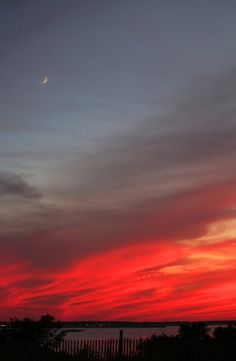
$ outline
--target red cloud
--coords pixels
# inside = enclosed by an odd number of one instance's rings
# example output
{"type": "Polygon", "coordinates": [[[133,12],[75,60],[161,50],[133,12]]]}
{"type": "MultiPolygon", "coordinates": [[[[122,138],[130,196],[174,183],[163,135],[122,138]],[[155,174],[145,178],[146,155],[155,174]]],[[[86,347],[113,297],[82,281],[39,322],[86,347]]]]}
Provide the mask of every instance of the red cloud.
{"type": "Polygon", "coordinates": [[[147,242],[138,246],[131,246],[123,247],[118,250],[91,257],[79,262],[66,272],[53,274],[50,281],[45,274],[40,275],[42,281],[31,288],[27,287],[33,275],[27,276],[21,269],[21,274],[18,278],[9,280],[8,288],[12,301],[8,304],[3,302],[2,317],[14,312],[18,315],[30,310],[32,317],[47,311],[57,313],[57,317],[64,319],[110,319],[145,320],[216,319],[235,318],[235,312],[236,290],[234,276],[236,265],[233,257],[224,260],[224,256],[236,251],[234,242],[222,242],[221,244],[195,247],[165,241],[157,245],[147,242]]]}
{"type": "Polygon", "coordinates": [[[135,209],[127,211],[120,215],[98,214],[96,221],[87,214],[87,223],[78,230],[78,236],[83,235],[85,240],[91,240],[90,247],[94,246],[93,252],[79,252],[80,242],[76,242],[76,232],[60,232],[39,233],[32,244],[28,243],[29,251],[34,247],[40,261],[44,264],[42,257],[49,248],[53,253],[47,254],[49,267],[38,267],[34,257],[30,261],[26,259],[16,263],[12,257],[12,263],[2,265],[2,277],[0,287],[2,303],[0,318],[25,315],[35,316],[47,312],[56,313],[57,317],[64,319],[122,319],[137,320],[218,319],[235,318],[236,287],[234,277],[236,266],[234,256],[236,249],[233,237],[234,231],[234,224],[228,223],[234,215],[235,195],[234,197],[235,181],[213,187],[207,187],[177,195],[164,200],[160,206],[158,202],[153,201],[135,209]],[[56,253],[58,236],[62,239],[67,261],[60,270],[59,263],[63,257],[62,248],[56,253]],[[217,238],[213,231],[209,236],[209,226],[213,224],[223,224],[217,238]],[[65,244],[65,238],[73,235],[65,244]],[[228,224],[232,228],[227,231],[228,224]],[[104,226],[110,221],[109,227],[104,226]],[[66,255],[66,245],[69,251],[66,255]],[[101,249],[97,250],[100,243],[101,249]]]}

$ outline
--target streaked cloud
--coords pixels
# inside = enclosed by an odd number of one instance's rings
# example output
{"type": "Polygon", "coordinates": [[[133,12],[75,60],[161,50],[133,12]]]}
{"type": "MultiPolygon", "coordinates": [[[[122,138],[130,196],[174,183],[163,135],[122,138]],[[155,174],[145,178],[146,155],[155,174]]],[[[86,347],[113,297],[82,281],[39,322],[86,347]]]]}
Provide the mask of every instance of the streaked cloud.
{"type": "Polygon", "coordinates": [[[104,0],[98,2],[74,1],[69,5],[67,1],[61,0],[55,4],[35,1],[24,1],[20,7],[14,2],[1,4],[0,20],[4,30],[0,35],[4,51],[0,61],[2,72],[1,86],[0,145],[0,228],[1,270],[0,291],[2,303],[0,318],[34,316],[47,312],[56,313],[57,318],[164,320],[212,318],[235,318],[236,287],[233,276],[235,272],[236,148],[236,87],[233,5],[212,1],[195,3],[183,0],[184,14],[180,5],[138,0],[111,2],[104,0]],[[51,81],[45,89],[40,86],[40,78],[46,73],[51,81]]]}

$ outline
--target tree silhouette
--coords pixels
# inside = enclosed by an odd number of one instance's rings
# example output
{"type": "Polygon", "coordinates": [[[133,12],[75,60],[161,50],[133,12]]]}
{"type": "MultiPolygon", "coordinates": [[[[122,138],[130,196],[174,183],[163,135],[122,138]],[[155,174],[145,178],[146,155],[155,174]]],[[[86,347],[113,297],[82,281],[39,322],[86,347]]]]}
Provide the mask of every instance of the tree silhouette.
{"type": "Polygon", "coordinates": [[[236,327],[233,325],[229,325],[226,327],[219,327],[214,330],[213,334],[216,340],[236,340],[236,327]]]}
{"type": "Polygon", "coordinates": [[[59,321],[56,321],[55,317],[49,314],[41,316],[38,322],[30,318],[19,319],[15,318],[10,320],[11,322],[5,327],[0,330],[0,339],[5,340],[28,340],[38,344],[42,346],[48,344],[54,346],[62,341],[64,337],[64,333],[60,331],[61,325],[59,321]]]}
{"type": "Polygon", "coordinates": [[[201,322],[194,322],[192,323],[184,324],[180,326],[178,333],[178,337],[182,338],[183,339],[194,339],[203,340],[209,338],[209,329],[205,323],[201,322]]]}

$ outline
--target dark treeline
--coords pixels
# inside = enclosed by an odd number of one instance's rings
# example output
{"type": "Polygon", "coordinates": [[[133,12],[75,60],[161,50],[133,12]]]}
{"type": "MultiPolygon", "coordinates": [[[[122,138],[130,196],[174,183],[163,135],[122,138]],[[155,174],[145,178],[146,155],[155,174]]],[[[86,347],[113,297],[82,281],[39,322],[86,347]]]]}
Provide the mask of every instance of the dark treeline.
{"type": "Polygon", "coordinates": [[[217,327],[211,335],[207,324],[202,322],[186,323],[180,326],[177,336],[169,336],[163,333],[159,336],[154,335],[150,338],[143,340],[133,340],[123,339],[122,332],[119,340],[87,341],[65,341],[65,335],[61,329],[62,324],[50,315],[48,314],[41,317],[38,321],[28,318],[21,320],[15,318],[5,326],[0,328],[0,361],[7,361],[90,361],[128,360],[139,361],[211,361],[236,361],[236,325],[231,323],[225,327],[217,327]]]}

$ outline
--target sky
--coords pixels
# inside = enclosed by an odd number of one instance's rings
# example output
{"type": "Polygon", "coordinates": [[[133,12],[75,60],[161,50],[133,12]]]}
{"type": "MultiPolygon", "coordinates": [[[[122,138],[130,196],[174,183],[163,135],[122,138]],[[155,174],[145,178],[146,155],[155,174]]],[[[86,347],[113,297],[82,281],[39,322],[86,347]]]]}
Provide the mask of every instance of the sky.
{"type": "Polygon", "coordinates": [[[0,87],[0,294],[1,299],[0,320],[28,316],[36,318],[48,312],[63,320],[128,320],[132,321],[223,320],[236,318],[236,168],[236,4],[234,0],[118,0],[1,0],[0,5],[1,80],[0,87]],[[45,75],[49,81],[42,85],[45,75]]]}

